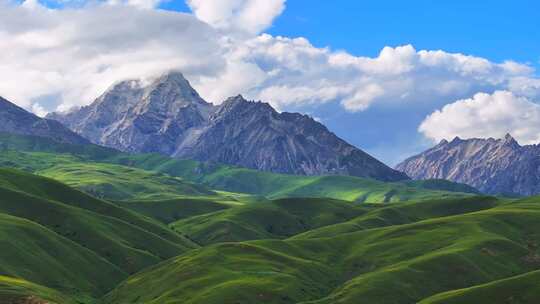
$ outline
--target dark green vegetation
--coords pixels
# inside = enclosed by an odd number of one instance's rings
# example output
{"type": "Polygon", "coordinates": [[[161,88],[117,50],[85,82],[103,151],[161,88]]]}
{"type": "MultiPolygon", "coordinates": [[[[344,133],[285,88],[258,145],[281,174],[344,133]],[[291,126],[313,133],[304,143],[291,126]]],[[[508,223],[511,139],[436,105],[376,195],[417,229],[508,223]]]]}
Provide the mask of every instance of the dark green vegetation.
{"type": "MultiPolygon", "coordinates": [[[[343,233],[338,231],[330,238],[302,235],[282,240],[264,240],[245,242],[216,244],[192,251],[130,277],[106,297],[106,303],[171,303],[181,298],[183,303],[415,303],[423,300],[427,303],[446,303],[445,298],[458,298],[453,303],[506,303],[510,297],[518,298],[512,286],[538,286],[537,275],[533,271],[540,269],[539,249],[537,245],[540,240],[540,206],[525,201],[505,203],[492,198],[479,198],[475,207],[465,206],[476,204],[474,200],[452,202],[459,206],[445,215],[437,205],[449,205],[449,201],[412,203],[389,208],[394,212],[384,212],[385,208],[377,207],[357,217],[356,223],[376,216],[381,219],[378,226],[360,227],[355,232],[343,233]],[[507,298],[488,297],[486,301],[481,293],[498,286],[506,286],[498,291],[507,298]],[[409,224],[391,225],[396,212],[410,219],[409,224]],[[436,214],[433,218],[423,219],[431,210],[436,214]],[[424,204],[430,204],[432,208],[422,208],[424,204]]],[[[519,303],[536,303],[540,290],[536,287],[526,289],[519,303]]]]}
{"type": "Polygon", "coordinates": [[[100,296],[122,279],[144,268],[198,247],[197,245],[169,229],[163,224],[141,215],[118,207],[110,203],[96,199],[53,180],[17,171],[0,169],[0,240],[1,244],[0,257],[0,275],[20,279],[14,281],[7,278],[0,279],[0,292],[12,293],[25,288],[49,294],[48,290],[23,282],[26,281],[67,293],[100,296]]]}
{"type": "Polygon", "coordinates": [[[511,200],[472,194],[474,190],[466,186],[437,180],[420,182],[384,183],[350,177],[302,177],[272,174],[212,164],[166,158],[158,155],[131,155],[95,146],[70,146],[36,138],[2,135],[1,166],[21,169],[0,169],[0,303],[112,304],[213,303],[296,303],[300,304],[369,303],[396,304],[423,303],[537,304],[540,299],[540,197],[511,200]]]}

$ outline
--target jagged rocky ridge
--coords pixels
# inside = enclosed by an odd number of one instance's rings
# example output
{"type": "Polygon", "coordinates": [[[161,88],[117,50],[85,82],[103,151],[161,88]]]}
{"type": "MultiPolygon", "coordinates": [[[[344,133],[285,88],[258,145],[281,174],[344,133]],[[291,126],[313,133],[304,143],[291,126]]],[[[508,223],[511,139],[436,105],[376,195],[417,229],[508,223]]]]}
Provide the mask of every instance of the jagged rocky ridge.
{"type": "Polygon", "coordinates": [[[49,138],[58,142],[76,144],[88,144],[89,141],[67,128],[60,123],[54,120],[44,119],[32,114],[1,97],[0,98],[0,132],[5,133],[10,133],[24,135],[29,135],[49,138]]]}
{"type": "Polygon", "coordinates": [[[507,134],[504,139],[470,139],[464,140],[457,137],[450,142],[444,140],[434,147],[418,155],[412,157],[397,165],[396,169],[404,172],[414,179],[426,179],[439,178],[467,184],[472,186],[487,194],[516,196],[517,195],[528,196],[540,193],[540,145],[521,146],[511,135],[507,134]]]}
{"type": "Polygon", "coordinates": [[[349,175],[372,178],[385,181],[394,181],[408,179],[406,175],[390,168],[361,150],[343,141],[325,127],[308,116],[295,113],[278,113],[267,103],[247,101],[241,96],[230,98],[218,107],[203,100],[181,73],[173,72],[164,75],[147,86],[139,81],[125,81],[115,85],[90,105],[67,113],[52,113],[49,118],[60,121],[73,130],[95,143],[130,152],[156,152],[180,158],[189,158],[202,161],[212,161],[272,172],[307,175],[349,175]]]}

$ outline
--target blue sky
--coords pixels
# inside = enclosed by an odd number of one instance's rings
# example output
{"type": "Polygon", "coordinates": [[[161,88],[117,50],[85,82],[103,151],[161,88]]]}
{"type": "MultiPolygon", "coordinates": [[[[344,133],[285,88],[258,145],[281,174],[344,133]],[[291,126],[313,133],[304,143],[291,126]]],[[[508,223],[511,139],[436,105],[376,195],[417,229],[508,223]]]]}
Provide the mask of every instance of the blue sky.
{"type": "MultiPolygon", "coordinates": [[[[343,49],[355,55],[374,56],[385,46],[393,46],[412,44],[418,49],[439,49],[483,57],[495,61],[513,60],[540,67],[540,1],[532,0],[512,0],[469,1],[463,0],[444,1],[422,0],[400,1],[347,0],[327,1],[299,0],[288,0],[286,9],[267,32],[273,35],[280,35],[290,37],[307,37],[315,46],[343,49]]],[[[163,3],[161,8],[185,12],[191,12],[185,2],[176,0],[163,3]]]]}
{"type": "Polygon", "coordinates": [[[443,138],[500,137],[511,132],[521,144],[540,143],[540,2],[531,0],[453,1],[399,1],[343,0],[339,1],[279,0],[192,0],[193,12],[184,0],[108,0],[117,6],[88,6],[85,0],[47,0],[41,4],[58,9],[53,12],[36,11],[29,14],[22,8],[0,18],[0,27],[15,28],[23,24],[27,27],[12,35],[13,56],[33,55],[35,59],[21,68],[16,59],[0,56],[0,65],[21,79],[0,77],[0,92],[35,112],[45,112],[89,103],[113,82],[128,77],[143,77],[172,68],[184,71],[192,83],[207,100],[218,103],[227,97],[241,93],[250,98],[270,102],[281,110],[307,113],[318,119],[339,136],[391,165],[427,148],[443,138]],[[75,16],[61,9],[67,5],[81,9],[75,16]],[[163,10],[182,12],[190,14],[164,14],[163,10]],[[23,82],[34,86],[22,89],[18,84],[23,82]],[[226,45],[222,41],[234,41],[233,47],[226,45]],[[42,14],[38,19],[32,14],[42,14]]]}
{"type": "MultiPolygon", "coordinates": [[[[350,0],[332,1],[288,0],[286,9],[266,32],[287,37],[305,37],[317,47],[328,47],[335,50],[344,50],[354,55],[375,57],[386,46],[395,46],[411,44],[417,49],[438,50],[481,57],[497,62],[512,60],[530,65],[536,68],[540,67],[540,1],[530,0],[502,1],[467,1],[463,0],[447,1],[418,0],[412,1],[364,1],[350,0]]],[[[359,113],[351,113],[341,110],[335,103],[309,110],[300,108],[318,117],[341,137],[359,146],[392,166],[406,157],[428,148],[434,143],[417,132],[419,122],[433,111],[433,106],[415,107],[413,111],[407,111],[401,107],[384,108],[376,106],[359,113]]],[[[184,1],[173,1],[161,5],[166,9],[190,12],[184,1]]]]}

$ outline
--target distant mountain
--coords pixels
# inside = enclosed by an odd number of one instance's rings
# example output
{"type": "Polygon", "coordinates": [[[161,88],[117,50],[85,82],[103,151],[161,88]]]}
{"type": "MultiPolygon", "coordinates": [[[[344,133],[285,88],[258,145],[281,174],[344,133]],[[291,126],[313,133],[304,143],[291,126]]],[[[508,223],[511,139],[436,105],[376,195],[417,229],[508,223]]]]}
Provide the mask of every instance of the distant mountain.
{"type": "Polygon", "coordinates": [[[48,118],[58,120],[76,132],[96,143],[130,152],[157,152],[169,155],[175,153],[177,147],[197,129],[205,125],[213,106],[203,100],[180,73],[172,73],[163,76],[146,87],[141,81],[130,80],[122,82],[112,87],[90,105],[64,115],[57,113],[50,114],[48,118]]]}
{"type": "Polygon", "coordinates": [[[76,144],[87,144],[90,142],[67,128],[60,123],[54,120],[44,119],[32,114],[1,97],[0,98],[0,132],[23,135],[29,135],[49,138],[58,142],[76,144]]]}
{"type": "Polygon", "coordinates": [[[404,172],[414,179],[428,179],[439,178],[467,184],[475,187],[484,193],[508,195],[532,195],[540,193],[540,146],[536,145],[520,146],[511,135],[507,134],[504,139],[471,139],[463,140],[457,137],[450,142],[444,140],[434,147],[418,155],[412,157],[399,164],[396,169],[404,172]]]}
{"type": "Polygon", "coordinates": [[[278,113],[267,103],[246,101],[242,96],[230,98],[218,107],[203,100],[181,73],[173,72],[164,75],[148,85],[133,80],[121,82],[110,89],[89,106],[66,113],[54,113],[48,117],[60,121],[76,132],[98,144],[129,152],[155,152],[180,158],[189,158],[202,161],[212,161],[271,172],[304,175],[348,175],[373,178],[384,181],[395,181],[409,179],[406,175],[390,168],[361,150],[347,143],[329,131],[326,127],[307,116],[294,113],[278,113]]]}

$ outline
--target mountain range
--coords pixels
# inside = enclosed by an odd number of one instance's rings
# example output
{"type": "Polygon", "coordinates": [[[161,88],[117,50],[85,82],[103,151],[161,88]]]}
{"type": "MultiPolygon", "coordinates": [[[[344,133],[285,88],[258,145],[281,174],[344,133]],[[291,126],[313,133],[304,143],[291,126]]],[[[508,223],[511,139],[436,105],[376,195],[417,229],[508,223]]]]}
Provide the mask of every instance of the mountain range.
{"type": "MultiPolygon", "coordinates": [[[[471,186],[440,180],[388,182],[353,176],[305,176],[322,172],[355,174],[390,179],[396,172],[344,142],[308,116],[274,111],[268,104],[247,101],[239,95],[216,107],[203,101],[180,74],[167,74],[148,86],[138,81],[121,82],[92,105],[64,115],[56,114],[49,117],[71,120],[73,130],[116,149],[93,144],[56,121],[40,118],[2,99],[0,112],[0,304],[146,304],[169,303],[202,304],[240,303],[299,304],[357,304],[360,298],[364,303],[407,304],[477,303],[482,304],[539,304],[540,256],[540,197],[513,199],[482,195],[471,186]],[[269,170],[300,171],[302,175],[280,174],[215,163],[224,158],[269,170]],[[336,163],[345,168],[338,172],[331,170],[336,163]],[[196,162],[195,157],[211,161],[196,162]]],[[[468,177],[504,166],[510,175],[533,161],[537,146],[520,146],[510,135],[501,140],[489,139],[442,141],[428,157],[434,163],[442,159],[458,168],[466,168],[471,159],[479,161],[468,177]]],[[[405,167],[413,173],[426,162],[419,161],[405,167]]]]}
{"type": "Polygon", "coordinates": [[[443,140],[436,146],[420,154],[407,159],[395,167],[396,169],[404,172],[413,179],[429,179],[436,178],[445,179],[470,185],[487,194],[514,196],[527,196],[540,193],[540,145],[528,145],[522,146],[508,133],[503,139],[482,139],[476,138],[463,140],[457,137],[451,141],[443,140]]]}
{"type": "Polygon", "coordinates": [[[113,86],[90,105],[65,113],[52,113],[48,118],[57,120],[94,143],[118,149],[122,151],[144,153],[155,152],[174,157],[216,162],[277,173],[308,175],[347,175],[372,178],[384,181],[408,180],[406,175],[388,167],[363,151],[347,143],[328,130],[325,126],[308,116],[295,113],[279,113],[267,103],[248,101],[241,96],[229,98],[217,107],[203,100],[180,72],[169,72],[149,84],[135,80],[123,81],[113,86]]]}
{"type": "Polygon", "coordinates": [[[0,98],[0,132],[10,133],[24,135],[31,135],[50,138],[58,142],[61,142],[75,144],[87,144],[89,141],[77,134],[73,132],[57,121],[48,119],[44,119],[32,114],[1,97],[0,98]]]}

